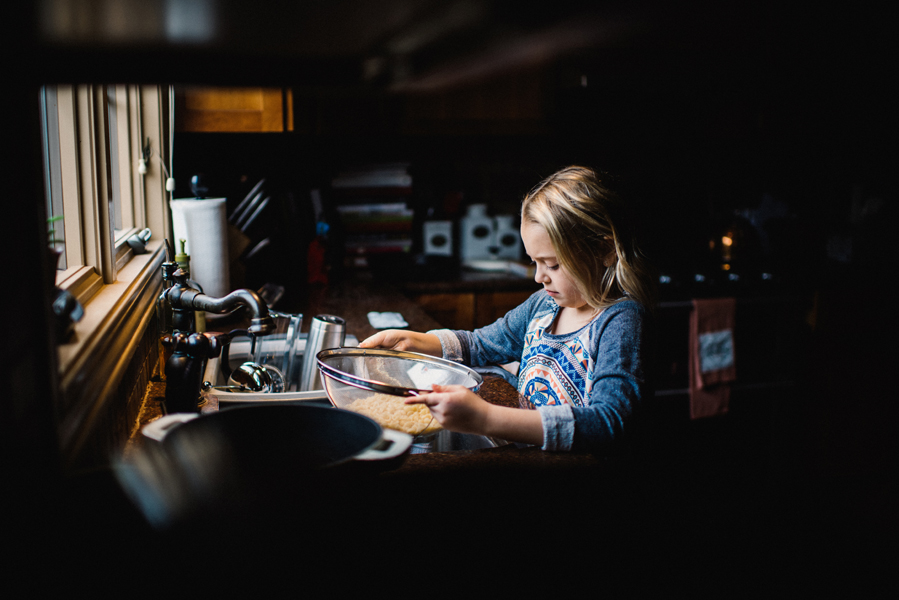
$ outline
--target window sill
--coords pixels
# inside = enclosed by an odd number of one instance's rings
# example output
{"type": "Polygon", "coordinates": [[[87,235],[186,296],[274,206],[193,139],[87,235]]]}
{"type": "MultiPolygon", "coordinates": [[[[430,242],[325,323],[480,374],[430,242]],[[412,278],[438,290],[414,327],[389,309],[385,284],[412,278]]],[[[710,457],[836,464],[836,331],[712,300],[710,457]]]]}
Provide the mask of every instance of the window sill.
{"type": "Polygon", "coordinates": [[[161,241],[151,241],[146,254],[134,256],[119,272],[114,283],[103,286],[92,269],[79,269],[63,282],[76,296],[88,298],[83,304],[84,316],[75,326],[73,341],[58,347],[60,386],[60,442],[64,457],[73,458],[77,455],[96,424],[97,418],[119,384],[144,330],[155,313],[155,302],[162,285],[160,268],[165,252],[161,241]]]}
{"type": "Polygon", "coordinates": [[[82,266],[68,269],[62,271],[58,271],[56,279],[56,285],[61,289],[69,292],[84,306],[99,291],[102,286],[102,280],[93,267],[86,267],[82,266]]]}

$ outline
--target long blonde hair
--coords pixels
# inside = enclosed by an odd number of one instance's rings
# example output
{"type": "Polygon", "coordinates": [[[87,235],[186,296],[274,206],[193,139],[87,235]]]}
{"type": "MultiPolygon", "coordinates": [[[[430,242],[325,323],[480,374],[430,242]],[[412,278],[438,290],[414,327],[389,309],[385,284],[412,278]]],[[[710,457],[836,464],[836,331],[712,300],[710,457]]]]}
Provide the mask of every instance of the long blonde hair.
{"type": "Polygon", "coordinates": [[[547,232],[562,268],[571,276],[588,305],[600,310],[629,296],[653,311],[656,300],[656,286],[649,265],[637,246],[628,207],[619,196],[606,187],[593,170],[578,166],[569,166],[548,177],[529,192],[522,203],[521,215],[522,221],[540,225],[547,232]]]}

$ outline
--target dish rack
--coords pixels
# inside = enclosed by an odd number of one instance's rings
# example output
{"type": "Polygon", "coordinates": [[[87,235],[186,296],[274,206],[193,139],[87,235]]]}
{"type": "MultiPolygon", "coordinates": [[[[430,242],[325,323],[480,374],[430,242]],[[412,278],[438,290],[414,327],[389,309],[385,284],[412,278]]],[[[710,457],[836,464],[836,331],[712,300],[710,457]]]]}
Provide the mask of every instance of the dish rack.
{"type": "MultiPolygon", "coordinates": [[[[215,398],[219,404],[239,404],[257,402],[285,402],[308,401],[329,403],[328,396],[324,389],[304,391],[291,391],[276,393],[233,392],[226,390],[213,389],[201,392],[204,398],[215,398]]],[[[229,365],[232,370],[244,362],[252,359],[250,338],[245,337],[235,337],[230,344],[229,353],[229,365]]],[[[221,368],[221,358],[217,357],[207,361],[203,382],[208,381],[214,386],[225,386],[227,382],[221,368]]],[[[272,345],[272,351],[285,351],[287,342],[285,334],[275,334],[266,337],[266,344],[272,345]]],[[[296,365],[302,365],[307,338],[307,334],[300,334],[300,339],[297,345],[297,353],[294,359],[296,365]]],[[[347,334],[344,347],[357,347],[359,342],[355,336],[347,334]]],[[[295,388],[301,377],[298,368],[296,375],[291,381],[291,386],[295,388]]]]}

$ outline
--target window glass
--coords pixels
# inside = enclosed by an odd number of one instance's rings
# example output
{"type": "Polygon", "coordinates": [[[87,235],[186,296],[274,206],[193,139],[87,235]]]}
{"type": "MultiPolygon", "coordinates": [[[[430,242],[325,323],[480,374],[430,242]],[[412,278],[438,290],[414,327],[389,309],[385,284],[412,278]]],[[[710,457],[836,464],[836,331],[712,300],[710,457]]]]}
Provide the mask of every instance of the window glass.
{"type": "Polygon", "coordinates": [[[42,120],[42,142],[44,166],[47,224],[48,243],[62,253],[56,268],[66,269],[64,214],[61,186],[61,168],[59,142],[59,124],[56,91],[55,87],[42,87],[40,94],[40,100],[42,120]]]}
{"type": "MultiPolygon", "coordinates": [[[[108,150],[112,201],[110,209],[110,216],[116,242],[125,234],[125,224],[123,223],[122,198],[119,148],[120,144],[118,127],[116,86],[106,86],[107,104],[107,112],[108,150]]],[[[121,109],[126,111],[126,106],[121,109]]],[[[123,141],[127,144],[127,138],[123,141]]]]}

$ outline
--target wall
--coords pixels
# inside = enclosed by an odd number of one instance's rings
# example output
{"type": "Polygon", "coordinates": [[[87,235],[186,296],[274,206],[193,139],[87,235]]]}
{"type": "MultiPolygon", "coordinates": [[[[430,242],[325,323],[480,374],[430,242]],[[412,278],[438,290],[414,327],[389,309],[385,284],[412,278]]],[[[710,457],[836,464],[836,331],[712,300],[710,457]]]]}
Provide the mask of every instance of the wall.
{"type": "Polygon", "coordinates": [[[136,349],[129,361],[120,383],[105,405],[107,408],[92,426],[92,434],[84,444],[78,456],[78,462],[71,467],[73,471],[83,468],[91,468],[109,464],[112,457],[121,452],[129,438],[134,432],[142,406],[146,402],[157,401],[147,395],[151,389],[149,385],[152,377],[158,379],[159,359],[158,330],[155,318],[150,320],[148,326],[142,331],[136,331],[134,335],[140,338],[136,349]]]}

